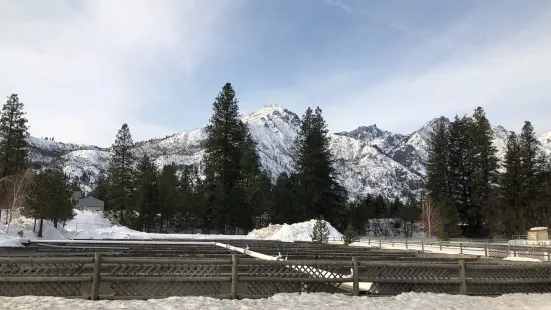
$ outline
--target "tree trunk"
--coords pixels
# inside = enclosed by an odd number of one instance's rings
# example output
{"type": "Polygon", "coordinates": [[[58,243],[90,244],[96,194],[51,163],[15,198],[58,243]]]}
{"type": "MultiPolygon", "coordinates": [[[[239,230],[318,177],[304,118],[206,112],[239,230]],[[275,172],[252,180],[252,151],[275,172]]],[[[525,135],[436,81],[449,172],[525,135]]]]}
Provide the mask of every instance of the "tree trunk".
{"type": "Polygon", "coordinates": [[[38,237],[40,238],[42,237],[43,229],[43,220],[41,217],[39,227],[38,237]]]}
{"type": "Polygon", "coordinates": [[[33,227],[33,232],[36,233],[36,223],[37,221],[35,217],[33,227]]]}
{"type": "Polygon", "coordinates": [[[53,225],[54,223],[54,228],[57,228],[58,227],[58,223],[57,219],[54,219],[53,225]]]}
{"type": "Polygon", "coordinates": [[[159,233],[162,233],[163,231],[163,225],[164,221],[162,213],[161,212],[160,221],[159,233]]]}

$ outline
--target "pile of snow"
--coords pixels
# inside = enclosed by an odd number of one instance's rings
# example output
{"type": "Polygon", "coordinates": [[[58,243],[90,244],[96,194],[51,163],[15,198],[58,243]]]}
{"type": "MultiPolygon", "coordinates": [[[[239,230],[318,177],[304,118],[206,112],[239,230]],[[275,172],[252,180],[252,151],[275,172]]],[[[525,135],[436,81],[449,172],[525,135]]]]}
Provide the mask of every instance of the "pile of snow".
{"type": "MultiPolygon", "coordinates": [[[[285,242],[304,241],[312,241],[311,236],[316,220],[310,220],[310,221],[288,225],[289,224],[282,224],[270,225],[265,228],[254,230],[248,234],[248,237],[255,239],[277,240],[285,242]]],[[[335,229],[330,223],[324,221],[329,229],[329,239],[339,240],[342,238],[342,234],[335,229]]]]}
{"type": "Polygon", "coordinates": [[[11,223],[8,225],[5,224],[5,219],[2,220],[0,224],[0,230],[4,235],[17,238],[53,240],[64,240],[69,239],[63,235],[65,232],[60,223],[56,229],[51,221],[43,221],[43,225],[42,238],[38,238],[37,236],[39,228],[39,220],[36,221],[36,233],[34,232],[35,224],[35,220],[21,215],[19,210],[13,210],[11,223]]]}
{"type": "Polygon", "coordinates": [[[23,245],[19,242],[17,238],[7,235],[4,233],[0,232],[0,247],[22,247],[23,245]]]}

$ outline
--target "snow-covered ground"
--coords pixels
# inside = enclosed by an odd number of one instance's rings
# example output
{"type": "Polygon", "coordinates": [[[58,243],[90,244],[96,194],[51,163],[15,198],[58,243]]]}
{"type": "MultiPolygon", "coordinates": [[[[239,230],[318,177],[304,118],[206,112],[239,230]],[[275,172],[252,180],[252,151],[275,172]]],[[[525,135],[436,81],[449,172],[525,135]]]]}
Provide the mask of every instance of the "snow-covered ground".
{"type": "Polygon", "coordinates": [[[141,301],[137,300],[123,301],[96,301],[68,299],[53,297],[36,297],[32,296],[16,297],[0,297],[0,304],[2,309],[33,309],[80,310],[113,309],[140,310],[144,309],[157,310],[206,309],[218,309],[222,310],[241,309],[333,309],[417,309],[421,310],[462,309],[483,309],[487,310],[508,309],[551,309],[551,294],[511,294],[494,298],[488,297],[472,297],[427,293],[408,293],[393,297],[352,297],[341,294],[333,294],[318,293],[314,294],[279,294],[266,299],[221,300],[205,297],[174,297],[163,299],[141,301]]]}
{"type": "MultiPolygon", "coordinates": [[[[444,246],[440,247],[439,245],[424,245],[417,243],[409,243],[406,248],[406,243],[381,242],[379,245],[379,241],[373,240],[369,243],[366,241],[350,243],[350,246],[365,247],[388,249],[408,250],[422,250],[428,253],[450,254],[454,255],[461,254],[481,256],[485,257],[485,249],[483,248],[470,247],[464,246],[461,251],[460,245],[454,246],[444,246]]],[[[529,258],[509,256],[503,260],[518,261],[522,261],[541,262],[540,260],[529,258]]]]}
{"type": "MultiPolygon", "coordinates": [[[[109,219],[104,217],[103,213],[95,211],[81,211],[74,209],[75,217],[66,223],[55,228],[51,222],[43,221],[43,238],[38,238],[37,234],[33,232],[34,224],[34,219],[25,217],[15,210],[9,228],[4,223],[0,223],[0,246],[19,246],[17,239],[21,237],[25,239],[36,240],[97,239],[136,239],[141,240],[164,239],[190,239],[203,240],[224,239],[228,240],[243,239],[255,239],[278,240],[287,242],[300,241],[311,241],[311,235],[315,220],[289,225],[273,225],[253,231],[247,235],[214,235],[192,234],[170,234],[148,233],[137,231],[124,226],[113,225],[109,219]]],[[[331,239],[339,240],[343,235],[327,222],[331,239]]]]}

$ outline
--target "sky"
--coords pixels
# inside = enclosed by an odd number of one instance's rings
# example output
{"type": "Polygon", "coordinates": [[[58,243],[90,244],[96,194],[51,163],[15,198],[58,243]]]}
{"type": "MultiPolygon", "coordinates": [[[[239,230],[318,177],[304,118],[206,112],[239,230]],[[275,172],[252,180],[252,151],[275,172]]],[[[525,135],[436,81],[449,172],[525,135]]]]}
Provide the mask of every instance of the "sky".
{"type": "Polygon", "coordinates": [[[0,98],[16,93],[24,104],[32,136],[53,137],[58,141],[109,146],[123,123],[128,123],[135,142],[207,125],[214,99],[226,82],[232,83],[240,103],[243,116],[271,103],[282,106],[300,115],[309,107],[321,107],[331,132],[345,131],[372,124],[389,131],[408,134],[435,117],[468,114],[481,105],[494,125],[500,124],[511,130],[520,130],[525,120],[530,120],[538,133],[551,130],[551,1],[545,0],[415,0],[88,0],[0,0],[0,98]]]}

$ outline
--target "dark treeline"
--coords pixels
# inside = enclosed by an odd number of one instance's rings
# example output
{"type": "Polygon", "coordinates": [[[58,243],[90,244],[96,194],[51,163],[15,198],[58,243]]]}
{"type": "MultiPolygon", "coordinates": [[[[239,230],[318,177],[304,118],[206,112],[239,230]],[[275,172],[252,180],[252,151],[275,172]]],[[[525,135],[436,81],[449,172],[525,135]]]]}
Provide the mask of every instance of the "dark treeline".
{"type": "Polygon", "coordinates": [[[492,144],[493,132],[482,108],[477,108],[472,116],[457,117],[448,127],[444,122],[440,123],[431,137],[429,156],[427,191],[429,197],[437,205],[442,224],[436,233],[441,237],[446,238],[461,234],[471,237],[494,235],[509,237],[515,234],[525,234],[530,227],[551,225],[551,173],[549,161],[541,151],[531,123],[526,121],[519,136],[513,132],[508,135],[506,155],[502,162],[498,160],[496,147],[492,144]]]}
{"type": "Polygon", "coordinates": [[[95,185],[92,195],[106,202],[106,208],[115,212],[123,224],[148,232],[189,231],[200,228],[203,232],[242,233],[271,224],[294,223],[322,217],[341,231],[351,224],[360,235],[366,232],[368,219],[393,217],[414,223],[419,217],[419,211],[414,202],[405,205],[398,200],[388,201],[382,197],[364,197],[351,201],[346,191],[337,181],[329,146],[329,135],[321,109],[307,109],[301,121],[300,131],[293,149],[294,173],[282,173],[274,180],[261,165],[255,142],[245,124],[241,122],[237,99],[232,87],[228,82],[217,96],[213,105],[213,114],[207,127],[208,137],[201,167],[170,164],[159,168],[147,155],[135,158],[134,146],[128,126],[124,124],[117,135],[107,176],[99,178],[95,185]]]}

